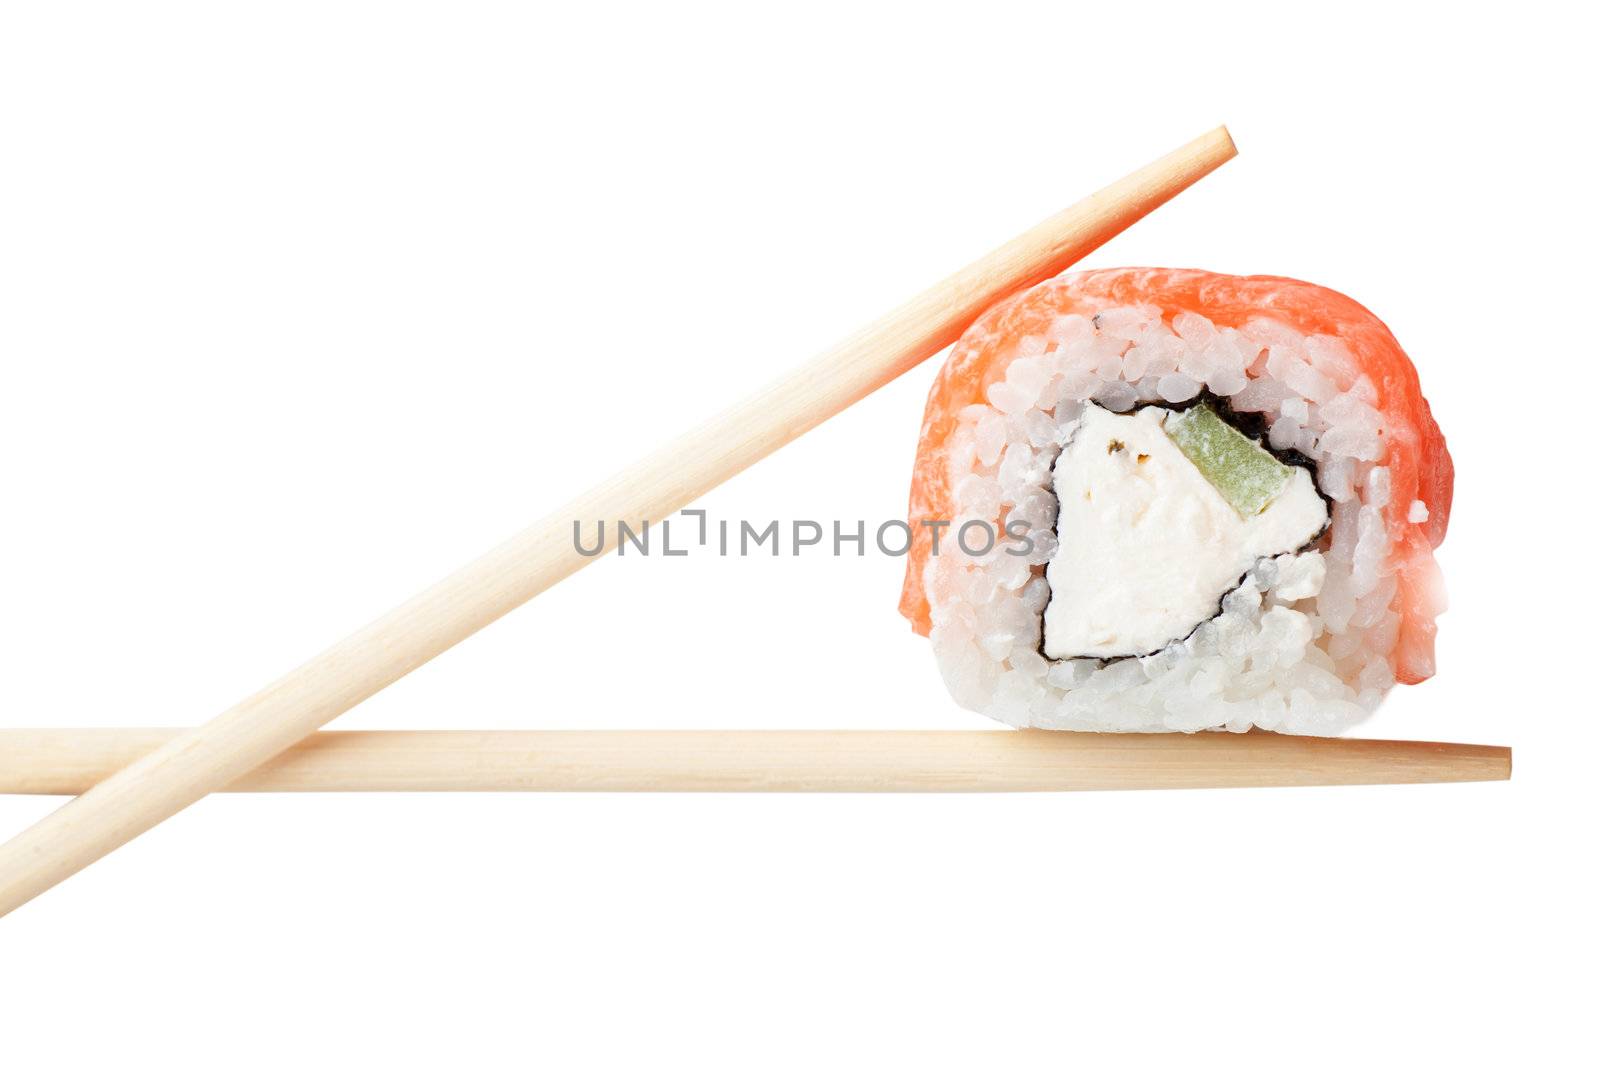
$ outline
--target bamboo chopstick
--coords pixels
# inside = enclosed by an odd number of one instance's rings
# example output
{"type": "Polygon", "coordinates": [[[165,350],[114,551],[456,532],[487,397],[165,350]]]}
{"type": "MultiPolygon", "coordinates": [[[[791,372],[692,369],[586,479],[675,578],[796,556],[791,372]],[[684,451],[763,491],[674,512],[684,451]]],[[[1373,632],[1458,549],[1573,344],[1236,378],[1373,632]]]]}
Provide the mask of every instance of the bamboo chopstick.
{"type": "Polygon", "coordinates": [[[1023,233],[754,396],[622,472],[208,723],[179,734],[0,847],[0,916],[203,797],[257,767],[365,699],[587,564],[569,541],[574,520],[658,521],[952,343],[988,304],[1064,269],[1237,154],[1226,129],[1219,127],[1023,233]]]}
{"type": "MultiPolygon", "coordinates": [[[[1510,748],[1425,742],[1299,737],[1268,733],[1122,734],[984,730],[975,731],[321,731],[225,787],[240,792],[363,791],[838,792],[1008,792],[1431,783],[1501,780],[1511,777],[1510,748]]],[[[0,729],[0,794],[76,794],[180,735],[178,730],[0,729]]]]}

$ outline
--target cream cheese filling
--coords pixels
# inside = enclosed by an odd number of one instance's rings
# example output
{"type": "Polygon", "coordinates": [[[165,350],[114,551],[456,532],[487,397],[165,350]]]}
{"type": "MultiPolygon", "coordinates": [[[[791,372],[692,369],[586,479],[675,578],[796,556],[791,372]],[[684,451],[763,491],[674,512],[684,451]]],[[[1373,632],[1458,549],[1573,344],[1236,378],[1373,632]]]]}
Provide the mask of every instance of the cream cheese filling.
{"type": "Polygon", "coordinates": [[[1329,512],[1308,471],[1296,466],[1281,491],[1257,514],[1242,517],[1170,438],[1163,424],[1173,412],[1156,406],[1121,415],[1093,405],[1087,409],[1057,461],[1054,474],[1059,548],[1045,570],[1051,595],[1043,619],[1044,653],[1050,659],[1125,657],[1150,654],[1185,636],[1218,613],[1220,600],[1258,559],[1298,551],[1325,527],[1329,512]]]}

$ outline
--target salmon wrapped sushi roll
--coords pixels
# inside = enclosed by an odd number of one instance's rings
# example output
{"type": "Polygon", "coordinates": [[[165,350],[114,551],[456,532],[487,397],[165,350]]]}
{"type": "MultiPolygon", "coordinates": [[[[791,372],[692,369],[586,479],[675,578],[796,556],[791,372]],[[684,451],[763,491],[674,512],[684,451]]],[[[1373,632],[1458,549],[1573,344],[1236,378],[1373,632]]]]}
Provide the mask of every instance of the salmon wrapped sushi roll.
{"type": "Polygon", "coordinates": [[[1297,280],[1162,269],[1115,269],[1064,275],[989,308],[958,341],[929,395],[910,495],[911,546],[900,610],[929,638],[947,686],[960,704],[1014,726],[1121,731],[1269,730],[1310,734],[1337,734],[1371,713],[1395,683],[1417,683],[1434,674],[1435,619],[1445,605],[1434,553],[1447,531],[1453,465],[1410,360],[1377,317],[1341,294],[1297,280]]]}

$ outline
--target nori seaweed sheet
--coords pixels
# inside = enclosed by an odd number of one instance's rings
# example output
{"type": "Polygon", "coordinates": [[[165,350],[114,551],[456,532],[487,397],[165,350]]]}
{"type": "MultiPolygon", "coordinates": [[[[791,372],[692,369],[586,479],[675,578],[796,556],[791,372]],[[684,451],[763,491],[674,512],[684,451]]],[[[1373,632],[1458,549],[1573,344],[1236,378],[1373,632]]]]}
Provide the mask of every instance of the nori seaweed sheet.
{"type": "MultiPolygon", "coordinates": [[[[1202,388],[1201,392],[1189,400],[1176,403],[1156,401],[1137,403],[1127,411],[1112,414],[1128,414],[1151,407],[1180,412],[1204,404],[1211,406],[1218,416],[1286,465],[1304,468],[1310,472],[1313,488],[1325,503],[1330,518],[1317,533],[1289,554],[1298,554],[1316,545],[1331,528],[1334,501],[1323,492],[1318,482],[1319,465],[1313,458],[1295,449],[1278,449],[1270,445],[1268,438],[1269,425],[1263,413],[1236,411],[1229,398],[1211,393],[1209,389],[1202,388]]],[[[1216,611],[1185,634],[1150,652],[1110,657],[1072,657],[1068,660],[1054,659],[1045,653],[1044,631],[1041,625],[1037,651],[1047,662],[1057,663],[1080,659],[1092,659],[1101,666],[1126,659],[1144,659],[1158,654],[1175,643],[1186,641],[1202,626],[1222,615],[1225,598],[1241,587],[1248,574],[1248,569],[1218,599],[1216,611]]],[[[1041,620],[1055,594],[1051,588],[1041,611],[1041,620]]],[[[1054,497],[1053,476],[1047,491],[1054,497]]],[[[1102,407],[1090,399],[1091,406],[1102,407]]]]}

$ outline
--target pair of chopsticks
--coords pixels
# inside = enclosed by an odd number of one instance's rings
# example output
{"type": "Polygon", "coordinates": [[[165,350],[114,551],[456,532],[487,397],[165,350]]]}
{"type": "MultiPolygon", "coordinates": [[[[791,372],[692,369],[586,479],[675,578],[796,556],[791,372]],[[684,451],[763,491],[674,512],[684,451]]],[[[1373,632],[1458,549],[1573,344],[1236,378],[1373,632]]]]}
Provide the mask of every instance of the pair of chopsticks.
{"type": "Polygon", "coordinates": [[[229,788],[345,788],[364,783],[389,788],[471,788],[498,783],[509,788],[646,788],[713,788],[715,782],[768,781],[795,788],[950,788],[953,780],[985,783],[970,788],[1001,788],[1021,780],[1062,788],[1065,773],[1081,784],[1119,779],[1123,785],[1218,784],[1252,751],[1278,770],[1250,784],[1286,784],[1298,775],[1330,781],[1369,780],[1350,765],[1385,761],[1387,750],[1259,739],[1075,741],[892,735],[537,735],[311,735],[336,717],[585,565],[592,558],[570,550],[571,523],[596,517],[658,521],[947,346],[992,302],[1058,273],[1235,155],[1228,132],[1220,127],[1037,225],[764,390],[595,488],[206,724],[169,735],[13,734],[4,747],[7,781],[38,785],[27,765],[72,751],[72,774],[44,781],[49,790],[83,793],[0,848],[0,915],[13,909],[211,792],[229,788]],[[492,750],[516,766],[505,778],[475,777],[492,750]]]}

